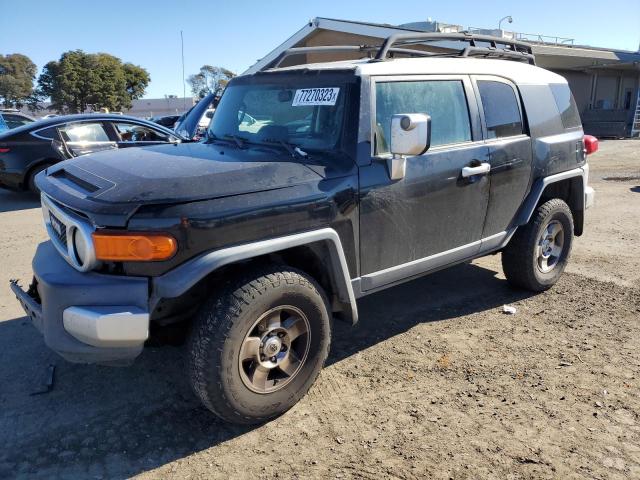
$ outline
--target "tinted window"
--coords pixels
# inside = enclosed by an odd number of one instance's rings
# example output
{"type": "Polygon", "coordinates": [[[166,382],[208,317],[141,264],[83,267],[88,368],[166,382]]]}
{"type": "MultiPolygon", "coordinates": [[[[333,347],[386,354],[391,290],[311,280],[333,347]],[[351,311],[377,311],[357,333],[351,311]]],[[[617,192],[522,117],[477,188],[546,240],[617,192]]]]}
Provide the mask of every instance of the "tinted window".
{"type": "Polygon", "coordinates": [[[157,142],[159,141],[164,142],[169,141],[169,136],[162,133],[141,125],[129,123],[114,123],[114,126],[119,134],[123,142],[157,142]]]}
{"type": "Polygon", "coordinates": [[[389,153],[391,119],[394,114],[409,113],[424,113],[431,116],[431,146],[457,143],[471,140],[471,132],[468,108],[463,83],[457,80],[432,81],[380,82],[376,84],[376,154],[389,153]]]}
{"type": "Polygon", "coordinates": [[[108,142],[109,138],[104,129],[104,126],[100,123],[76,123],[74,124],[68,124],[60,128],[60,132],[63,138],[67,142],[78,143],[101,142],[108,142]]]}
{"type": "Polygon", "coordinates": [[[7,127],[11,129],[34,122],[30,118],[24,117],[20,115],[10,114],[3,114],[7,127]]]}
{"type": "Polygon", "coordinates": [[[39,130],[34,132],[34,134],[40,137],[51,139],[55,139],[58,140],[59,138],[58,134],[57,129],[56,127],[50,127],[45,129],[39,130]]]}
{"type": "Polygon", "coordinates": [[[506,137],[516,135],[523,133],[522,121],[517,98],[513,89],[510,85],[500,82],[482,80],[477,82],[484,111],[484,114],[487,127],[488,138],[493,138],[506,137]]]}
{"type": "Polygon", "coordinates": [[[550,87],[560,114],[562,122],[565,128],[569,128],[582,127],[581,122],[575,101],[567,84],[550,84],[550,87]]]}

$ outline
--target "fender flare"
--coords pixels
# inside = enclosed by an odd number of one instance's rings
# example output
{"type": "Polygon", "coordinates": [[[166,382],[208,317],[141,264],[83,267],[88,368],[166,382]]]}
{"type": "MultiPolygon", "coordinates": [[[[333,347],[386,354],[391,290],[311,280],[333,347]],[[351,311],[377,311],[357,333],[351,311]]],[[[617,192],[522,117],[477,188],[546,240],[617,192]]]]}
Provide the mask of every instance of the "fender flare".
{"type": "Polygon", "coordinates": [[[336,231],[330,227],[321,229],[234,246],[204,253],[188,261],[163,275],[152,279],[152,293],[149,304],[153,307],[161,298],[173,298],[178,297],[186,292],[209,274],[226,265],[295,247],[321,242],[327,246],[330,253],[328,265],[335,281],[336,293],[340,301],[350,305],[350,311],[344,312],[354,325],[358,321],[358,315],[357,306],[346,260],[340,239],[336,231]]]}
{"type": "Polygon", "coordinates": [[[574,199],[574,210],[582,214],[585,209],[585,194],[587,186],[589,167],[586,163],[585,166],[541,178],[535,181],[521,208],[515,218],[513,225],[518,226],[527,224],[531,218],[547,186],[565,180],[572,178],[580,177],[582,180],[581,184],[582,188],[578,195],[578,199],[574,199]]]}

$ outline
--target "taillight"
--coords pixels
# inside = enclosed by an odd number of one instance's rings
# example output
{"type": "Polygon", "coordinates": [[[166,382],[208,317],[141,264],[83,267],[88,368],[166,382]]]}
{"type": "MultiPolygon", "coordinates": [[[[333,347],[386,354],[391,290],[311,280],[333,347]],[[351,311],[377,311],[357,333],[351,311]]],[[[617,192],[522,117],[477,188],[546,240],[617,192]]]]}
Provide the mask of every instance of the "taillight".
{"type": "Polygon", "coordinates": [[[0,147],[0,153],[8,153],[10,150],[10,148],[2,147],[0,147]]]}
{"type": "Polygon", "coordinates": [[[171,236],[160,234],[136,233],[119,233],[95,232],[92,234],[95,251],[96,259],[106,261],[143,261],[166,260],[172,257],[176,253],[177,247],[177,241],[171,236]]]}
{"type": "Polygon", "coordinates": [[[588,156],[589,155],[598,151],[598,140],[596,137],[589,135],[584,135],[583,140],[583,141],[585,152],[588,156]]]}

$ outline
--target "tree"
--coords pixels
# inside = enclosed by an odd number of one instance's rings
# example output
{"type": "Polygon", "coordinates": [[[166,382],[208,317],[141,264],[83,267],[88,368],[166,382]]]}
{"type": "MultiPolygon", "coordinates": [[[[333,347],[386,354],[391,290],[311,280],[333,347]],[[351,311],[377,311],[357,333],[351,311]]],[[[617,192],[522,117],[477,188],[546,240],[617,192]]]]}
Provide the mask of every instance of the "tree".
{"type": "Polygon", "coordinates": [[[0,101],[7,107],[14,107],[21,108],[33,93],[33,82],[36,75],[37,67],[27,56],[16,53],[4,56],[0,54],[0,101]]]}
{"type": "Polygon", "coordinates": [[[85,112],[90,106],[94,111],[103,108],[119,111],[131,107],[131,100],[142,96],[150,80],[148,72],[143,68],[129,63],[123,64],[119,58],[105,53],[89,54],[80,50],[64,52],[59,60],[50,62],[46,64],[38,80],[37,96],[51,99],[51,108],[61,113],[72,113],[85,112]]]}
{"type": "Polygon", "coordinates": [[[229,70],[221,67],[205,65],[200,68],[199,73],[189,76],[187,80],[191,87],[192,92],[196,97],[201,98],[205,97],[208,93],[214,93],[216,97],[220,96],[228,83],[236,75],[229,70]]]}
{"type": "Polygon", "coordinates": [[[143,68],[130,63],[125,63],[123,66],[125,76],[126,90],[131,99],[138,99],[142,97],[150,81],[149,73],[143,68]]]}

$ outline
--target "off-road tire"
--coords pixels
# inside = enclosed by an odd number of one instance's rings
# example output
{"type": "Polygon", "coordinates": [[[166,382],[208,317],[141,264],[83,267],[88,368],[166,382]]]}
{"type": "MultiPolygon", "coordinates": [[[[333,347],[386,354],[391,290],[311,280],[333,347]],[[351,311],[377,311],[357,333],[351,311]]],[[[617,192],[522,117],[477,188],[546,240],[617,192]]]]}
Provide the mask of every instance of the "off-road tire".
{"type": "Polygon", "coordinates": [[[513,286],[537,292],[547,290],[557,282],[565,268],[571,252],[574,228],[572,213],[568,205],[562,199],[552,199],[540,205],[533,214],[530,220],[525,226],[519,227],[507,246],[502,253],[502,262],[503,270],[508,282],[513,286]],[[564,233],[564,239],[561,253],[559,259],[551,271],[543,272],[538,266],[536,247],[544,230],[554,219],[561,223],[564,233]]]}
{"type": "Polygon", "coordinates": [[[329,352],[331,329],[327,297],[315,280],[302,272],[285,266],[271,265],[232,280],[215,296],[205,301],[194,319],[188,343],[188,368],[191,385],[195,393],[206,407],[223,420],[233,423],[244,424],[261,423],[278,416],[292,407],[305,395],[320,373],[329,352]],[[246,386],[241,377],[239,362],[240,347],[255,321],[268,310],[288,304],[297,308],[307,316],[309,324],[309,344],[307,357],[297,374],[281,389],[271,393],[256,393],[246,386]]]}
{"type": "Polygon", "coordinates": [[[39,173],[53,165],[50,163],[46,163],[37,166],[32,169],[28,174],[26,184],[27,190],[31,193],[35,195],[40,195],[40,191],[37,186],[35,182],[35,178],[39,173]]]}

